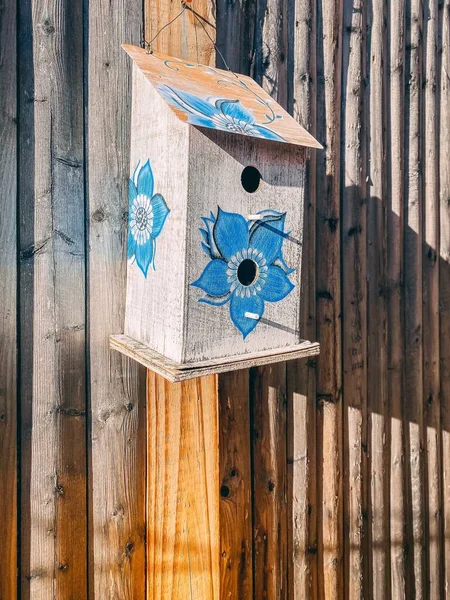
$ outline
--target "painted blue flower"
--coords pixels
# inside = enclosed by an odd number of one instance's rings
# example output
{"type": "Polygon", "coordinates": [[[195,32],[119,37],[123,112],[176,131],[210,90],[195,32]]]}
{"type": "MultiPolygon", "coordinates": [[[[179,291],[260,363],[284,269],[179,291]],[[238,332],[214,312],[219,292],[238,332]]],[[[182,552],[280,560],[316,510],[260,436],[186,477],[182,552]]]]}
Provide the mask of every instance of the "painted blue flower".
{"type": "Polygon", "coordinates": [[[132,177],[129,181],[129,218],[128,241],[128,250],[127,254],[129,259],[134,258],[146,278],[150,263],[153,261],[153,269],[155,269],[156,239],[161,232],[165,221],[170,211],[162,195],[153,193],[154,189],[154,179],[149,159],[140,169],[138,164],[132,177]]]}
{"type": "Polygon", "coordinates": [[[287,276],[294,271],[288,268],[282,256],[282,244],[288,234],[284,232],[285,214],[274,211],[262,211],[258,220],[248,221],[240,214],[222,211],[219,206],[216,219],[213,213],[202,219],[206,228],[200,229],[203,237],[202,248],[210,259],[199,279],[190,284],[206,292],[206,296],[198,300],[215,306],[220,306],[230,302],[230,316],[233,323],[245,338],[256,326],[264,314],[264,302],[280,302],[295,288],[287,276]]]}
{"type": "Polygon", "coordinates": [[[193,125],[222,130],[239,134],[280,141],[284,141],[282,137],[269,128],[257,123],[251,111],[244,107],[239,100],[227,99],[203,99],[191,93],[164,85],[157,88],[169,104],[188,113],[188,122],[193,125]]]}

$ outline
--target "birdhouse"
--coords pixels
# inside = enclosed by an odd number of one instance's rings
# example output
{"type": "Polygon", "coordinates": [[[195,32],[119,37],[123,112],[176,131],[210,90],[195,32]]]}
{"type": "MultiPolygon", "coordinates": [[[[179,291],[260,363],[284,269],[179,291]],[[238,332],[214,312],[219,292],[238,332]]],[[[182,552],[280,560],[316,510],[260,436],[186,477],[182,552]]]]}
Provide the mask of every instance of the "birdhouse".
{"type": "Polygon", "coordinates": [[[251,78],[215,68],[204,66],[125,45],[133,64],[132,107],[128,229],[126,313],[123,336],[115,336],[112,345],[137,359],[173,380],[206,373],[284,360],[318,352],[318,345],[304,342],[300,328],[304,194],[307,148],[321,148],[320,144],[251,78]]]}

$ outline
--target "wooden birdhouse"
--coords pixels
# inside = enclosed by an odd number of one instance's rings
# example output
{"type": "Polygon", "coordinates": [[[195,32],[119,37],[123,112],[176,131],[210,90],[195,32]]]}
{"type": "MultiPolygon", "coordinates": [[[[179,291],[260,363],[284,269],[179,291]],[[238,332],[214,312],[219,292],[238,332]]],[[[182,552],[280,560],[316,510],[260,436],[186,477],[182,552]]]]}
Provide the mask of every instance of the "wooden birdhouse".
{"type": "Polygon", "coordinates": [[[318,345],[304,342],[300,328],[302,247],[306,148],[321,148],[320,144],[249,77],[184,61],[126,45],[124,49],[133,61],[131,160],[129,187],[128,253],[125,335],[113,337],[112,345],[173,380],[209,373],[284,360],[318,352],[318,345]]]}

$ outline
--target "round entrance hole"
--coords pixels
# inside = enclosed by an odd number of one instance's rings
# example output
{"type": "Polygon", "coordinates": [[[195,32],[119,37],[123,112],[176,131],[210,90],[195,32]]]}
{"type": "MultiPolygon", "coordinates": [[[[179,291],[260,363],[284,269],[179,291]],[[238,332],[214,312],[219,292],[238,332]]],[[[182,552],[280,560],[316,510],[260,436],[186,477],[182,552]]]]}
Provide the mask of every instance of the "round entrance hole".
{"type": "Polygon", "coordinates": [[[260,186],[262,178],[261,174],[257,168],[252,166],[248,166],[243,169],[241,176],[241,182],[244,189],[249,193],[253,193],[257,191],[260,186]]]}
{"type": "Polygon", "coordinates": [[[249,259],[244,259],[240,264],[237,271],[237,277],[240,283],[244,286],[249,286],[256,280],[258,268],[257,265],[253,260],[249,259]]]}

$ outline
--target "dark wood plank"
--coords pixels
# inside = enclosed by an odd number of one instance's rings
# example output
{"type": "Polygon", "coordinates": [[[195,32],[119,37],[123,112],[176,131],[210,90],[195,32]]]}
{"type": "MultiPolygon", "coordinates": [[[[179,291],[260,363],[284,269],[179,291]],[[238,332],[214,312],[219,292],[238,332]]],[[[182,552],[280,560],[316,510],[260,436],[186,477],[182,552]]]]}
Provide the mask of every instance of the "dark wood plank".
{"type": "Polygon", "coordinates": [[[84,206],[82,10],[81,4],[60,0],[49,6],[36,2],[21,3],[19,9],[19,143],[20,279],[21,439],[21,593],[24,598],[46,599],[72,597],[87,598],[86,497],[85,300],[85,243],[84,206]]]}
{"type": "Polygon", "coordinates": [[[17,232],[16,228],[17,208],[17,114],[16,12],[17,8],[16,2],[10,1],[0,11],[0,104],[3,108],[0,112],[0,295],[1,300],[0,309],[0,514],[4,515],[0,527],[0,536],[3,541],[0,547],[0,598],[17,598],[17,515],[18,511],[17,484],[17,286],[17,232]]]}
{"type": "Polygon", "coordinates": [[[127,197],[129,162],[128,154],[131,95],[129,59],[119,45],[124,42],[139,44],[143,25],[142,6],[138,3],[124,4],[118,1],[95,0],[89,3],[86,19],[88,24],[87,62],[87,119],[89,245],[89,319],[90,391],[92,416],[91,435],[91,455],[92,477],[90,502],[91,542],[91,592],[98,598],[127,600],[144,598],[145,578],[145,371],[128,359],[109,349],[109,334],[123,331],[126,266],[127,197]]]}

